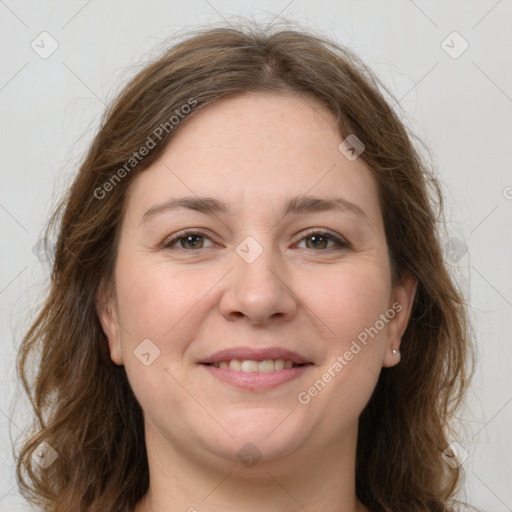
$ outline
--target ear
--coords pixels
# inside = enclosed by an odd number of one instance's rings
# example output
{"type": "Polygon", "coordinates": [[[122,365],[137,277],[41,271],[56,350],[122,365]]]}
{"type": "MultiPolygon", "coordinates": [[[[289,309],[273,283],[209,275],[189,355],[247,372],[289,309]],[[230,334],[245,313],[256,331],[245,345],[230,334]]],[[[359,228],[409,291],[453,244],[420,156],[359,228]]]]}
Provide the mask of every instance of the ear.
{"type": "Polygon", "coordinates": [[[113,362],[119,365],[123,365],[123,360],[121,348],[120,329],[120,325],[117,319],[117,305],[115,297],[111,287],[103,280],[98,289],[95,300],[96,304],[96,311],[104,333],[107,339],[110,351],[110,356],[113,362]]]}
{"type": "Polygon", "coordinates": [[[394,316],[389,320],[385,352],[383,362],[383,367],[392,367],[399,363],[400,359],[400,347],[401,339],[407,327],[415,297],[417,286],[417,281],[411,274],[404,274],[394,286],[391,301],[388,318],[391,317],[391,311],[394,311],[394,316]]]}

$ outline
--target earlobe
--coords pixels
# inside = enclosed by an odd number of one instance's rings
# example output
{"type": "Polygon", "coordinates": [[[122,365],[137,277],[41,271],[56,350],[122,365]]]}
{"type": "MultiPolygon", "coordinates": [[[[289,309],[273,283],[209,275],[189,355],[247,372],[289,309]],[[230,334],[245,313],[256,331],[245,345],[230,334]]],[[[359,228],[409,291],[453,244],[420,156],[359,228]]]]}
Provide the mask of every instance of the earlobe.
{"type": "Polygon", "coordinates": [[[401,339],[407,327],[414,302],[417,286],[417,281],[411,274],[407,274],[401,277],[399,284],[394,286],[392,307],[396,314],[388,326],[388,333],[383,363],[383,367],[391,367],[399,363],[401,358],[400,347],[401,339]]]}
{"type": "Polygon", "coordinates": [[[109,347],[111,360],[116,364],[122,365],[123,361],[120,338],[120,332],[119,325],[116,314],[115,301],[111,293],[107,289],[107,285],[101,284],[96,297],[96,311],[103,331],[107,339],[109,347]]]}

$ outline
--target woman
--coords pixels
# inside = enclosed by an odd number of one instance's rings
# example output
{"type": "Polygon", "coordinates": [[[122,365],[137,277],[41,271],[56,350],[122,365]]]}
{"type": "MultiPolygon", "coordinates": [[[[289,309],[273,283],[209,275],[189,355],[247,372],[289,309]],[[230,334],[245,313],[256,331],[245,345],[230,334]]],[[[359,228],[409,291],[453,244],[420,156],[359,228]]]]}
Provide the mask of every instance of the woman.
{"type": "Polygon", "coordinates": [[[170,511],[446,511],[453,510],[462,472],[459,463],[446,464],[450,449],[449,423],[467,386],[469,345],[464,304],[443,263],[432,201],[440,201],[436,181],[428,172],[398,117],[379,92],[377,81],[351,53],[329,41],[300,31],[242,27],[203,30],[174,46],[130,81],[108,112],[70,190],[52,220],[60,225],[50,292],[44,308],[19,349],[19,371],[37,414],[36,434],[25,442],[19,455],[18,476],[26,497],[46,510],[121,511],[151,512],[170,511]],[[40,353],[34,382],[29,381],[31,354],[40,353]]]}

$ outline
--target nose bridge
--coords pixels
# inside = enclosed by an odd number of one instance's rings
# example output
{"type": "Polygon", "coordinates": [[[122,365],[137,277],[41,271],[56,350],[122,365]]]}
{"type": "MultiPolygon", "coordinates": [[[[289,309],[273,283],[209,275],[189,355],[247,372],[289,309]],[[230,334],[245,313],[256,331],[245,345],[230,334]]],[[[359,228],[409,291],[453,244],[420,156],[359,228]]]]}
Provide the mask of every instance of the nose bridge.
{"type": "Polygon", "coordinates": [[[255,241],[247,240],[237,246],[235,261],[235,267],[237,278],[240,282],[247,281],[253,291],[260,289],[260,291],[268,293],[272,291],[276,291],[279,287],[280,282],[277,276],[280,265],[279,256],[271,245],[269,240],[264,246],[255,241]]]}
{"type": "Polygon", "coordinates": [[[224,315],[233,316],[242,314],[254,323],[264,323],[268,318],[276,316],[292,316],[295,312],[296,307],[293,294],[285,281],[285,274],[280,256],[271,242],[271,237],[268,233],[264,235],[248,236],[236,247],[233,257],[234,270],[230,274],[230,282],[222,301],[221,308],[224,315]]]}

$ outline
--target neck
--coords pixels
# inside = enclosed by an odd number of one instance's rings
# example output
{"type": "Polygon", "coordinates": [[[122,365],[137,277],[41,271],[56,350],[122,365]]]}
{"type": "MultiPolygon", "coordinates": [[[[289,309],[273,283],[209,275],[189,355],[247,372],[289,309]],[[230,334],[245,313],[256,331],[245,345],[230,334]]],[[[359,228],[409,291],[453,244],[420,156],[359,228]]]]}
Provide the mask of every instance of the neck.
{"type": "Polygon", "coordinates": [[[288,456],[269,460],[264,457],[251,467],[246,467],[242,462],[225,459],[203,451],[195,452],[193,447],[183,447],[177,443],[171,444],[154,430],[149,432],[153,426],[146,424],[146,442],[150,474],[150,487],[147,494],[136,506],[135,512],[233,512],[243,510],[247,512],[297,512],[307,510],[321,510],[325,512],[368,512],[357,499],[355,492],[355,450],[357,435],[357,427],[341,440],[335,440],[322,447],[303,446],[288,456]]]}

